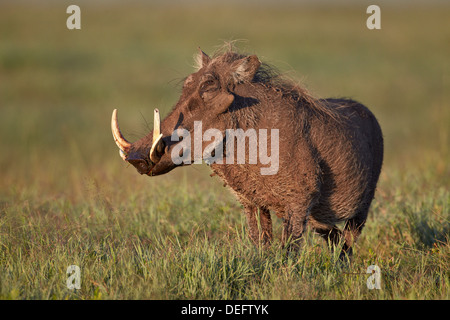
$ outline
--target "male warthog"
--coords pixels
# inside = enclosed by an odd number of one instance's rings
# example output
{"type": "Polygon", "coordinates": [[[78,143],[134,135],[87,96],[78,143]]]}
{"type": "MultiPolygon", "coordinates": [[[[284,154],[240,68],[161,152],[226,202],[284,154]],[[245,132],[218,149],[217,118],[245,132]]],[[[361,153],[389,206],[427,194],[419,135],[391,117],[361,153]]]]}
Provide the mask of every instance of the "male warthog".
{"type": "MultiPolygon", "coordinates": [[[[160,123],[159,112],[155,110],[154,129],[148,135],[133,143],[128,142],[120,132],[117,121],[117,110],[113,111],[112,124],[113,135],[123,159],[133,165],[139,173],[151,176],[164,174],[187,163],[172,160],[180,154],[177,145],[183,142],[173,138],[173,133],[181,128],[194,136],[195,124],[201,121],[201,135],[210,129],[218,130],[226,136],[225,131],[231,129],[253,130],[268,129],[266,150],[278,150],[278,170],[273,174],[262,174],[260,169],[267,166],[267,162],[245,163],[214,162],[210,164],[211,168],[231,189],[243,206],[246,214],[250,239],[257,244],[269,244],[272,239],[271,209],[283,220],[284,226],[282,241],[293,243],[301,237],[307,223],[319,234],[333,244],[343,243],[342,254],[351,254],[352,245],[361,232],[366,220],[381,169],[383,156],[383,141],[381,129],[374,115],[363,104],[347,99],[315,99],[302,87],[282,77],[266,64],[262,64],[255,54],[248,56],[229,50],[210,57],[199,49],[197,71],[185,79],[180,98],[171,113],[160,123]],[[272,129],[277,129],[279,140],[270,139],[272,129]],[[335,224],[346,221],[342,231],[335,224]],[[279,149],[271,148],[275,143],[279,149]]],[[[233,148],[230,155],[228,142],[220,157],[235,156],[238,148],[233,148]]],[[[208,144],[201,140],[201,150],[205,151],[208,144]]]]}

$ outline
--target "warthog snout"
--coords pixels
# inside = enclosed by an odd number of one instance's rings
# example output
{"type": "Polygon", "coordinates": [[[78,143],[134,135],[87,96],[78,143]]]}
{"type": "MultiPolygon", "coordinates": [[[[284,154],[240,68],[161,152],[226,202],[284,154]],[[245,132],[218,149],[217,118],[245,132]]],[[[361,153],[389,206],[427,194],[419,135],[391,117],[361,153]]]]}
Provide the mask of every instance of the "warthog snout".
{"type": "Polygon", "coordinates": [[[162,139],[159,109],[154,109],[154,118],[153,141],[150,150],[146,156],[143,156],[139,153],[133,152],[132,144],[125,139],[122,134],[118,125],[117,114],[117,110],[115,109],[112,115],[111,126],[114,139],[119,148],[120,154],[123,160],[128,162],[136,168],[140,174],[150,174],[151,170],[160,160],[164,149],[164,143],[162,139]]]}
{"type": "Polygon", "coordinates": [[[135,167],[140,174],[148,174],[153,166],[151,165],[146,161],[142,159],[133,159],[127,158],[126,161],[127,161],[135,167]]]}

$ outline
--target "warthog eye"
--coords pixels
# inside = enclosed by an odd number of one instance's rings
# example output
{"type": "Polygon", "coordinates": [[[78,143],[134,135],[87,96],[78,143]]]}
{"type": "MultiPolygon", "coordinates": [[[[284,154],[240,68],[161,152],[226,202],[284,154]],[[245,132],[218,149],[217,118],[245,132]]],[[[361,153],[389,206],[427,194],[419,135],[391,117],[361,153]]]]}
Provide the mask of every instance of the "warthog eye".
{"type": "Polygon", "coordinates": [[[207,80],[201,85],[200,90],[203,92],[215,90],[217,89],[216,81],[214,80],[207,80]]]}

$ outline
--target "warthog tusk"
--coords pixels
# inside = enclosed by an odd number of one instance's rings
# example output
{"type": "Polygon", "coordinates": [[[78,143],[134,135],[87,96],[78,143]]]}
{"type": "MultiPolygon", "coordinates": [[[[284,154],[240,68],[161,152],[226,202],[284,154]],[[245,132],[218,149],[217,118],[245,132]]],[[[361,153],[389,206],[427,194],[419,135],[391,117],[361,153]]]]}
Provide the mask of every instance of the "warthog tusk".
{"type": "Polygon", "coordinates": [[[154,120],[153,137],[153,144],[154,144],[156,140],[159,136],[161,133],[160,116],[159,111],[160,110],[156,109],[154,111],[154,120]]]}
{"type": "Polygon", "coordinates": [[[114,109],[112,115],[111,124],[112,134],[117,146],[119,147],[120,151],[120,156],[121,156],[124,161],[131,146],[131,143],[126,140],[122,134],[119,128],[118,124],[117,109],[114,109]]]}
{"type": "Polygon", "coordinates": [[[151,149],[149,153],[149,157],[152,162],[155,163],[159,162],[160,158],[157,153],[162,151],[162,136],[161,131],[160,114],[158,109],[154,109],[154,120],[153,137],[153,141],[151,149]]]}
{"type": "Polygon", "coordinates": [[[162,134],[160,134],[153,143],[149,154],[150,160],[154,163],[155,163],[159,162],[160,158],[157,154],[157,151],[160,150],[159,144],[163,143],[162,142],[162,134]]]}

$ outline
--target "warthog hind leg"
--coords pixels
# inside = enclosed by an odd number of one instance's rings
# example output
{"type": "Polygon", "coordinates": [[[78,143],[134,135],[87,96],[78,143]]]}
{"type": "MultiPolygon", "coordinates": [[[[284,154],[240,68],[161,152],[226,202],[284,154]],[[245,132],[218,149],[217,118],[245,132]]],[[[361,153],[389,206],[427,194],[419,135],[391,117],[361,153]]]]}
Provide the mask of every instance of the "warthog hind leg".
{"type": "Polygon", "coordinates": [[[365,220],[359,219],[357,217],[348,220],[345,225],[343,231],[335,226],[330,229],[314,229],[318,234],[327,241],[328,245],[333,249],[337,248],[342,242],[342,247],[340,255],[340,259],[343,260],[347,255],[350,259],[353,252],[352,247],[361,233],[365,223],[365,220]]]}

